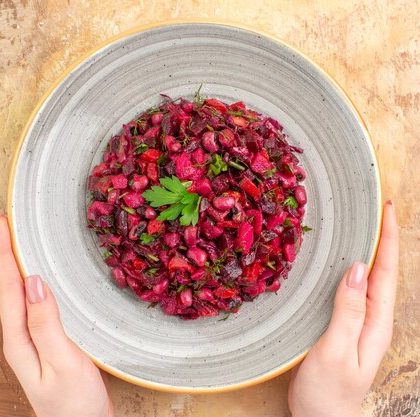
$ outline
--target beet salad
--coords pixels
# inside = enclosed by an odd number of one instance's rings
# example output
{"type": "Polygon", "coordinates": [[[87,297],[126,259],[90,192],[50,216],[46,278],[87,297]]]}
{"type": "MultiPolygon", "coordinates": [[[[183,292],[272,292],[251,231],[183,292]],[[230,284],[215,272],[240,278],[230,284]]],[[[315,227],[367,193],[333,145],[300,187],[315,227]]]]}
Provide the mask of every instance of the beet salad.
{"type": "Polygon", "coordinates": [[[148,110],[124,126],[122,133],[111,138],[100,164],[94,167],[88,180],[89,202],[87,213],[89,226],[97,235],[116,285],[121,288],[128,287],[142,300],[162,309],[165,314],[191,319],[206,316],[217,316],[220,312],[236,313],[244,301],[251,301],[264,292],[277,292],[292,266],[301,245],[303,233],[311,229],[302,224],[307,199],[305,189],[301,184],[306,175],[296,156],[303,150],[288,144],[280,122],[248,108],[241,102],[227,104],[215,98],[203,98],[197,93],[192,101],[184,99],[173,100],[165,95],[161,105],[148,110]]]}

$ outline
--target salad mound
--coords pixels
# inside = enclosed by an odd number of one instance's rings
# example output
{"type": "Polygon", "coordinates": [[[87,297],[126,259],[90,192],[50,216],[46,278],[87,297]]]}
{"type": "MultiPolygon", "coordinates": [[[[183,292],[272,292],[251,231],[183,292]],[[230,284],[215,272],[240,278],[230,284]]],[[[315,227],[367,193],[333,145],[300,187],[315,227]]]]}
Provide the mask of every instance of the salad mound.
{"type": "Polygon", "coordinates": [[[201,98],[197,92],[193,102],[185,99],[172,100],[166,96],[160,105],[150,109],[122,127],[122,133],[111,138],[103,156],[103,161],[94,167],[87,181],[90,200],[87,211],[89,227],[94,230],[104,251],[105,262],[110,267],[116,284],[121,288],[128,286],[142,300],[161,307],[164,313],[188,319],[237,312],[244,301],[251,301],[266,291],[278,292],[282,279],[286,278],[302,242],[303,233],[310,229],[302,225],[307,199],[305,189],[301,184],[306,175],[296,156],[302,149],[289,145],[280,122],[248,108],[241,102],[227,104],[215,98],[201,98]]]}

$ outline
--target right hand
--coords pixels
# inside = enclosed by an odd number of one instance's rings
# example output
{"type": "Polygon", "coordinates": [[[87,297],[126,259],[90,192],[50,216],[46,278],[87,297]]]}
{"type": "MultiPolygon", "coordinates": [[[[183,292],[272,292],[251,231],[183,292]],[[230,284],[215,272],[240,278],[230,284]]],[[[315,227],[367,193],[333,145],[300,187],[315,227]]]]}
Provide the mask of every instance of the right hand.
{"type": "Polygon", "coordinates": [[[392,203],[388,202],[385,206],[381,238],[375,262],[368,279],[368,267],[357,261],[345,275],[337,289],[333,314],[328,329],[311,350],[300,366],[293,371],[292,378],[289,389],[289,406],[293,417],[355,417],[361,415],[361,404],[375,376],[382,359],[391,341],[393,322],[393,312],[398,272],[398,230],[395,213],[392,203]]]}

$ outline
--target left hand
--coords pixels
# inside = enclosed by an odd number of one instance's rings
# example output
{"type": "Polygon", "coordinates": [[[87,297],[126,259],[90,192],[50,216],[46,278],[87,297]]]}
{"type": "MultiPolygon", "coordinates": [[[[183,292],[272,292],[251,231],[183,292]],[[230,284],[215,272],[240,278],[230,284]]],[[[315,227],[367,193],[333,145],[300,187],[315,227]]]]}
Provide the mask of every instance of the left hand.
{"type": "Polygon", "coordinates": [[[38,417],[113,417],[112,405],[100,373],[89,359],[64,333],[55,299],[51,291],[39,276],[28,277],[23,281],[18,270],[12,250],[6,217],[0,217],[0,313],[3,332],[3,348],[5,357],[17,376],[35,412],[38,417]]]}

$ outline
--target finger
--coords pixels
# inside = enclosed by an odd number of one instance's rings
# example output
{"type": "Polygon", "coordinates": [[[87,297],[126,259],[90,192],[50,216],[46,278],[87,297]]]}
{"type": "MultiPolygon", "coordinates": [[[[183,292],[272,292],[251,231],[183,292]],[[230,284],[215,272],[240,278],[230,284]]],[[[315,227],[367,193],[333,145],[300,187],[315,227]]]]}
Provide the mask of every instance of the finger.
{"type": "Polygon", "coordinates": [[[16,264],[14,256],[12,251],[9,231],[6,218],[3,216],[0,217],[0,314],[3,332],[3,346],[5,357],[23,384],[29,378],[32,382],[40,378],[40,365],[38,356],[30,337],[26,322],[26,316],[25,295],[23,282],[16,264]]]}
{"type": "Polygon", "coordinates": [[[27,302],[27,323],[30,334],[36,349],[39,355],[42,369],[46,368],[50,369],[59,370],[66,367],[76,350],[75,346],[67,337],[62,326],[58,309],[55,299],[51,291],[38,275],[26,277],[25,283],[27,302]]]}
{"type": "Polygon", "coordinates": [[[349,354],[353,354],[353,358],[358,362],[357,351],[359,338],[365,318],[366,306],[367,276],[367,266],[360,262],[356,262],[346,273],[339,285],[337,289],[332,317],[328,328],[324,336],[326,346],[333,352],[340,356],[349,354]]]}
{"type": "Polygon", "coordinates": [[[394,306],[398,273],[398,227],[394,208],[391,202],[386,202],[384,209],[384,213],[381,237],[375,262],[368,283],[367,310],[366,317],[359,344],[359,353],[361,358],[362,364],[368,366],[376,371],[388,347],[392,337],[393,315],[394,306]]]}
{"type": "Polygon", "coordinates": [[[288,402],[289,408],[291,412],[294,412],[293,407],[294,384],[295,379],[298,371],[301,365],[301,363],[300,363],[292,369],[290,379],[288,393],[288,402]]]}

